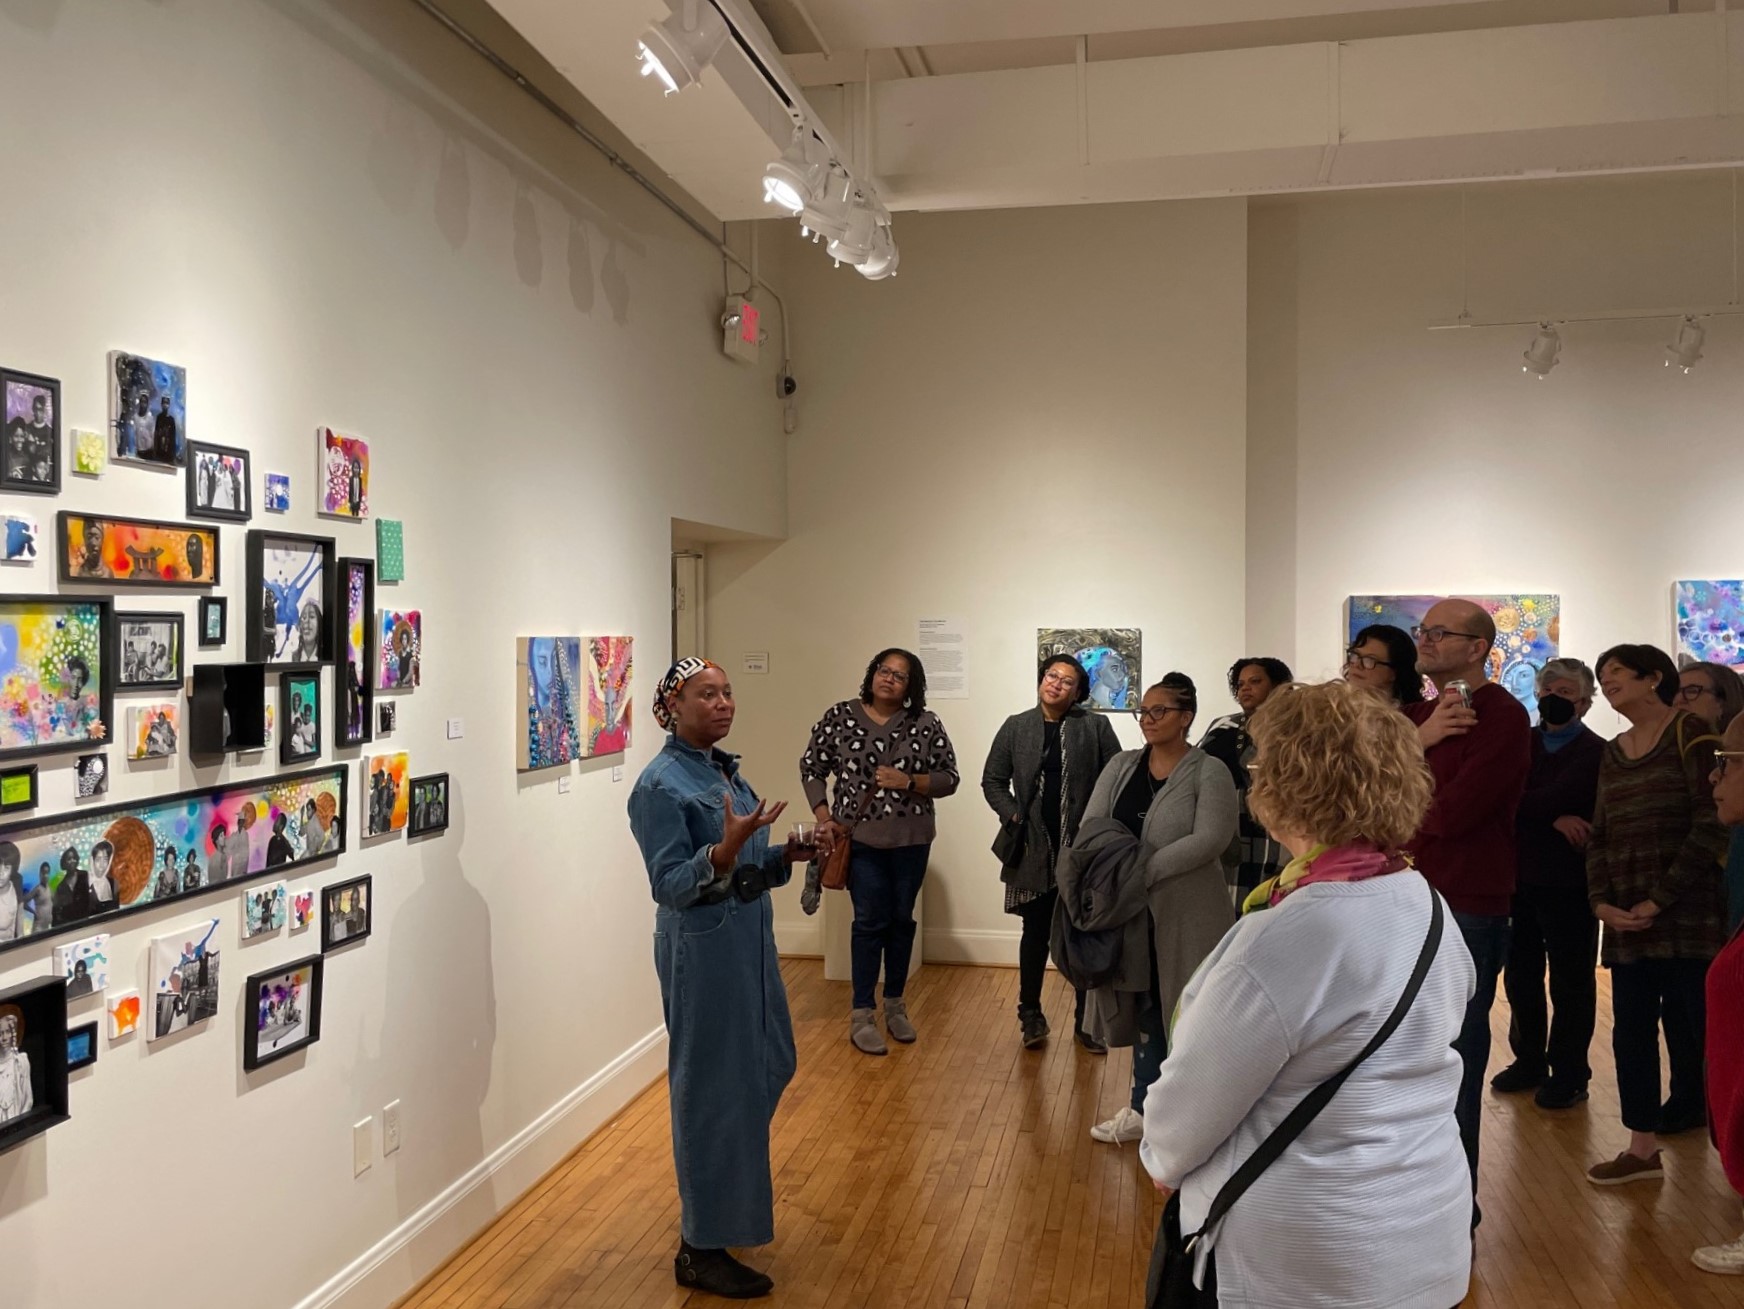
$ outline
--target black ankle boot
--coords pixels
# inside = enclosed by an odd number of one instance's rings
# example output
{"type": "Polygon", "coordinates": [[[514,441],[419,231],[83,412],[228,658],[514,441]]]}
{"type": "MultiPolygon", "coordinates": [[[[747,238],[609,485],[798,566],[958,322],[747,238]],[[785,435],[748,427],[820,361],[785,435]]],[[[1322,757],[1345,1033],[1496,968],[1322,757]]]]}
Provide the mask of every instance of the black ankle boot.
{"type": "Polygon", "coordinates": [[[1108,1046],[1081,1027],[1076,1030],[1075,1035],[1078,1042],[1088,1053],[1099,1055],[1107,1055],[1108,1046]]]}
{"type": "Polygon", "coordinates": [[[1038,1048],[1046,1043],[1050,1034],[1050,1028],[1045,1016],[1039,1007],[1019,1006],[1019,1015],[1022,1032],[1022,1044],[1027,1049],[1038,1048]]]}
{"type": "Polygon", "coordinates": [[[675,1277],[678,1284],[724,1298],[735,1299],[758,1298],[770,1294],[774,1285],[772,1279],[740,1262],[724,1250],[702,1250],[681,1241],[680,1253],[675,1257],[675,1277]]]}

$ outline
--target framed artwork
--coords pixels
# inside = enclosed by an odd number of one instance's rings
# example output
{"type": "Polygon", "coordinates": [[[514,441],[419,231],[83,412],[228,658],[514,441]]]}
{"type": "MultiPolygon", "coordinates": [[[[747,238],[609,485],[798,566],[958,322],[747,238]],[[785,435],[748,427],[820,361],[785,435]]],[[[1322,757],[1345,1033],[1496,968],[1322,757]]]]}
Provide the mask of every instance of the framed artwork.
{"type": "Polygon", "coordinates": [[[318,954],[249,976],[243,994],[245,1032],[243,1066],[249,1072],[315,1044],[320,1037],[324,957],[318,954]]]}
{"type": "Polygon", "coordinates": [[[212,586],[220,581],[220,539],[217,529],[199,525],[106,516],[85,515],[63,510],[57,516],[59,577],[62,582],[103,581],[136,586],[212,586]]]}
{"type": "Polygon", "coordinates": [[[408,783],[409,759],[405,752],[391,754],[373,755],[364,761],[364,780],[369,803],[365,816],[365,836],[384,835],[404,829],[408,820],[408,783]]]}
{"type": "Polygon", "coordinates": [[[45,494],[58,494],[62,487],[61,454],[60,384],[57,380],[0,367],[0,453],[0,491],[45,494]]]}
{"type": "Polygon", "coordinates": [[[291,509],[291,478],[287,475],[268,472],[265,476],[265,507],[268,512],[285,513],[291,509]]]}
{"type": "Polygon", "coordinates": [[[0,768],[0,813],[14,812],[33,809],[39,804],[38,769],[36,763],[0,768]]]}
{"type": "Polygon", "coordinates": [[[286,882],[281,881],[253,887],[243,892],[243,939],[275,933],[284,928],[288,919],[288,888],[286,882]]]}
{"type": "Polygon", "coordinates": [[[359,520],[368,516],[369,466],[369,447],[363,440],[343,435],[330,428],[322,427],[317,432],[318,458],[317,484],[319,499],[318,511],[321,515],[359,520]]]}
{"type": "Polygon", "coordinates": [[[179,749],[180,723],[179,705],[173,701],[129,708],[127,718],[127,758],[141,760],[173,757],[179,749]]]}
{"type": "Polygon", "coordinates": [[[115,614],[116,650],[112,657],[117,671],[117,689],[122,691],[144,689],[180,689],[184,679],[183,635],[185,617],[179,612],[129,613],[115,614]]]}
{"type": "MultiPolygon", "coordinates": [[[[1463,597],[1481,606],[1495,623],[1498,638],[1489,658],[1488,675],[1523,704],[1536,724],[1536,683],[1539,670],[1560,652],[1560,598],[1554,594],[1471,595],[1463,597]]],[[[1361,629],[1372,624],[1389,624],[1410,634],[1440,597],[1421,595],[1391,596],[1363,595],[1349,597],[1346,643],[1361,629]]],[[[1433,699],[1436,693],[1434,685],[1424,678],[1425,697],[1433,699]]]]}
{"type": "Polygon", "coordinates": [[[377,518],[376,522],[378,579],[383,582],[396,583],[405,579],[405,563],[402,521],[377,518]]]}
{"type": "Polygon", "coordinates": [[[409,836],[415,836],[440,832],[449,826],[449,775],[444,773],[411,779],[411,788],[409,836]]]}
{"type": "Polygon", "coordinates": [[[280,715],[284,724],[280,752],[281,763],[287,766],[311,761],[321,756],[321,684],[319,671],[287,671],[280,674],[280,715]]]}
{"type": "Polygon", "coordinates": [[[372,932],[372,876],[365,875],[326,887],[322,891],[321,916],[321,949],[324,954],[339,946],[367,938],[372,932]]]}
{"type": "Polygon", "coordinates": [[[338,578],[334,539],[255,529],[247,533],[246,588],[246,658],[252,662],[281,665],[306,666],[333,662],[335,641],[334,619],[338,578]]]}
{"type": "Polygon", "coordinates": [[[1680,667],[1689,663],[1710,662],[1734,668],[1744,668],[1744,580],[1680,580],[1674,584],[1676,640],[1675,655],[1680,667]]]}
{"type": "Polygon", "coordinates": [[[186,372],[182,367],[121,352],[110,352],[112,457],[162,467],[183,467],[185,460],[186,426],[186,372]]]}
{"type": "Polygon", "coordinates": [[[391,700],[385,700],[377,706],[377,729],[378,735],[390,734],[397,729],[397,703],[391,700]]]}
{"type": "Polygon", "coordinates": [[[100,477],[107,467],[107,441],[103,433],[75,429],[73,433],[73,473],[89,477],[100,477]]]}
{"type": "Polygon", "coordinates": [[[199,645],[204,648],[223,647],[227,641],[227,596],[202,596],[199,602],[198,618],[199,630],[199,645]]]}
{"type": "Polygon", "coordinates": [[[33,979],[0,991],[0,1152],[10,1148],[68,1119],[67,1070],[67,989],[57,976],[33,979]]]}
{"type": "Polygon", "coordinates": [[[107,794],[109,777],[106,754],[99,752],[81,755],[75,763],[75,793],[77,799],[87,799],[107,794]]]}
{"type": "Polygon", "coordinates": [[[29,515],[7,513],[0,516],[0,559],[12,563],[33,563],[38,555],[39,531],[37,521],[29,515]]]}
{"type": "Polygon", "coordinates": [[[48,936],[108,929],[111,920],[271,873],[274,877],[345,852],[349,767],[330,767],[266,778],[228,781],[218,786],[0,824],[0,889],[15,876],[22,895],[22,912],[0,923],[0,952],[48,936]],[[173,859],[179,871],[173,890],[164,872],[173,859]]]}
{"type": "Polygon", "coordinates": [[[1037,664],[1054,655],[1065,654],[1076,658],[1085,670],[1090,682],[1089,708],[1100,712],[1124,712],[1138,709],[1142,696],[1142,633],[1137,628],[1040,628],[1037,634],[1037,664]]]}
{"type": "Polygon", "coordinates": [[[216,939],[221,920],[213,918],[152,939],[148,949],[149,987],[150,999],[146,1019],[146,1040],[155,1041],[203,1023],[217,1013],[220,998],[219,981],[220,950],[216,939]]]}
{"type": "Polygon", "coordinates": [[[67,1040],[67,1068],[69,1073],[94,1065],[98,1057],[98,1021],[91,1022],[69,1028],[67,1040]]]}
{"type": "Polygon", "coordinates": [[[335,738],[337,746],[358,745],[372,740],[375,732],[371,716],[374,703],[375,631],[375,569],[372,560],[344,557],[338,561],[341,593],[344,597],[343,629],[339,638],[339,657],[335,679],[336,693],[343,696],[342,711],[337,720],[335,738]]]}
{"type": "Polygon", "coordinates": [[[314,921],[316,897],[315,888],[304,888],[292,893],[290,900],[290,916],[289,921],[292,932],[302,931],[310,927],[314,921]]]}
{"type": "Polygon", "coordinates": [[[142,1012],[141,994],[136,989],[108,992],[105,1003],[109,1039],[113,1042],[138,1031],[142,1012]]]}
{"type": "Polygon", "coordinates": [[[69,1000],[81,998],[107,989],[109,982],[108,934],[101,934],[54,948],[53,955],[53,970],[65,980],[69,1000]]]}
{"type": "Polygon", "coordinates": [[[588,756],[622,753],[630,747],[631,717],[630,685],[633,661],[631,637],[597,637],[589,640],[588,723],[588,756]]]}
{"type": "Polygon", "coordinates": [[[380,652],[378,690],[414,690],[421,682],[421,611],[384,610],[380,611],[379,636],[380,652]]]}
{"type": "Polygon", "coordinates": [[[189,517],[245,522],[252,518],[251,479],[251,462],[249,453],[244,449],[188,441],[186,449],[186,512],[189,517]]]}
{"type": "Polygon", "coordinates": [[[524,771],[564,765],[584,755],[577,690],[581,659],[580,637],[521,637],[517,639],[517,679],[518,701],[517,768],[524,771]]]}
{"type": "Polygon", "coordinates": [[[112,728],[115,675],[110,653],[113,627],[112,601],[105,597],[0,596],[0,733],[0,761],[62,750],[86,749],[109,738],[112,728]]]}

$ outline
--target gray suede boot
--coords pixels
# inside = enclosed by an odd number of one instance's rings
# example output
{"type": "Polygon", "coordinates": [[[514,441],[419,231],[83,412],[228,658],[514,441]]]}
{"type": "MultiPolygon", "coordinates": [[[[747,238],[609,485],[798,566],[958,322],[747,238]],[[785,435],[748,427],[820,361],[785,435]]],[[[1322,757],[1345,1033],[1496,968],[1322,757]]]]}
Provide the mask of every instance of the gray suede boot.
{"type": "Polygon", "coordinates": [[[917,1038],[917,1032],[907,1014],[904,1002],[901,998],[884,997],[883,1007],[886,1028],[891,1038],[902,1043],[914,1043],[917,1038]]]}
{"type": "Polygon", "coordinates": [[[875,1023],[875,1011],[869,1008],[863,1009],[856,1008],[851,1011],[850,1022],[850,1040],[859,1051],[871,1055],[887,1055],[888,1048],[875,1023]]]}

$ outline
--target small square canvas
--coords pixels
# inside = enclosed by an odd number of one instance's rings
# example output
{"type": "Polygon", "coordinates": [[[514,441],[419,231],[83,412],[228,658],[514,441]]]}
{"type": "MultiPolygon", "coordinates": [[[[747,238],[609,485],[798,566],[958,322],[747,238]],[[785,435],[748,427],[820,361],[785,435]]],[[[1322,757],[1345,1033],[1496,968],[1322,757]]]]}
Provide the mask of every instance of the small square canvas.
{"type": "Polygon", "coordinates": [[[1697,662],[1710,662],[1736,668],[1744,668],[1744,580],[1689,580],[1675,582],[1676,657],[1680,666],[1697,662]]]}
{"type": "Polygon", "coordinates": [[[109,1040],[115,1041],[136,1032],[139,1028],[142,1006],[140,993],[136,988],[108,993],[106,1001],[109,1040]]]}
{"type": "Polygon", "coordinates": [[[383,582],[398,582],[403,580],[405,575],[405,564],[402,521],[377,518],[376,523],[377,545],[377,580],[383,582]]]}
{"type": "Polygon", "coordinates": [[[183,930],[155,938],[150,942],[148,956],[151,1000],[147,1020],[147,1041],[154,1041],[203,1022],[217,1014],[219,999],[219,951],[216,940],[220,922],[216,918],[193,924],[183,930]]]}
{"type": "Polygon", "coordinates": [[[282,513],[289,512],[291,505],[291,481],[290,476],[268,472],[265,476],[265,507],[268,512],[282,513]]]}
{"type": "MultiPolygon", "coordinates": [[[[276,932],[286,925],[288,913],[288,885],[283,881],[247,889],[243,894],[243,940],[276,932]]],[[[281,812],[273,840],[284,839],[282,827],[285,816],[281,812]]]]}
{"type": "Polygon", "coordinates": [[[179,708],[176,703],[168,702],[160,704],[128,707],[128,757],[135,760],[171,757],[177,753],[179,734],[179,708]]]}
{"type": "Polygon", "coordinates": [[[316,895],[314,888],[304,888],[292,893],[290,901],[290,927],[293,932],[307,929],[312,923],[314,918],[316,895]]]}
{"type": "Polygon", "coordinates": [[[380,656],[378,690],[409,690],[421,685],[421,611],[397,611],[384,609],[380,613],[380,622],[378,628],[380,656]]]}
{"type": "Polygon", "coordinates": [[[370,756],[364,763],[364,782],[368,800],[365,822],[365,836],[375,836],[400,831],[407,825],[409,808],[409,763],[407,753],[370,756]]]}
{"type": "Polygon", "coordinates": [[[68,999],[72,1000],[106,990],[109,983],[108,934],[102,934],[54,948],[53,965],[55,972],[66,980],[68,999]]]}
{"type": "Polygon", "coordinates": [[[1086,707],[1100,712],[1117,712],[1137,710],[1141,697],[1142,634],[1139,629],[1119,628],[1043,628],[1038,630],[1038,662],[1056,654],[1071,655],[1082,665],[1090,682],[1090,695],[1086,707]]]}
{"type": "Polygon", "coordinates": [[[186,373],[182,367],[120,352],[110,353],[111,377],[113,457],[167,467],[183,467],[185,462],[186,424],[186,373]]]}
{"type": "Polygon", "coordinates": [[[36,520],[28,515],[8,513],[0,516],[0,539],[4,562],[30,563],[36,560],[38,553],[38,525],[36,520]]]}
{"type": "Polygon", "coordinates": [[[319,512],[324,515],[360,520],[368,515],[369,447],[363,440],[343,435],[323,426],[317,433],[320,466],[318,478],[319,512]]]}
{"type": "Polygon", "coordinates": [[[106,794],[108,789],[107,755],[100,752],[78,756],[75,771],[75,792],[77,798],[84,799],[106,794]]]}
{"type": "Polygon", "coordinates": [[[581,664],[581,639],[577,637],[517,637],[517,687],[519,696],[517,766],[522,771],[564,765],[583,756],[576,683],[581,664]]]}
{"type": "Polygon", "coordinates": [[[97,477],[104,473],[108,460],[106,439],[102,433],[75,429],[73,434],[74,448],[73,471],[84,476],[97,477]]]}

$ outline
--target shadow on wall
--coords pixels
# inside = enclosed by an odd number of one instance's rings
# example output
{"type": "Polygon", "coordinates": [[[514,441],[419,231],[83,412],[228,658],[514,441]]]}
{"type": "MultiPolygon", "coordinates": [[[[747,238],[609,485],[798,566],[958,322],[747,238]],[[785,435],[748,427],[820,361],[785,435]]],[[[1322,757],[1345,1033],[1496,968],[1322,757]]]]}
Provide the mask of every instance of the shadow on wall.
{"type": "MultiPolygon", "coordinates": [[[[50,1140],[59,1133],[51,1130],[25,1142],[0,1156],[0,1218],[15,1216],[28,1206],[48,1200],[47,1155],[50,1140]]],[[[12,1257],[4,1260],[7,1304],[26,1306],[48,1303],[50,1297],[33,1295],[43,1260],[30,1257],[12,1257]]]]}
{"type": "Polygon", "coordinates": [[[54,30],[65,7],[65,0],[0,0],[0,17],[35,32],[46,33],[54,30]]]}

